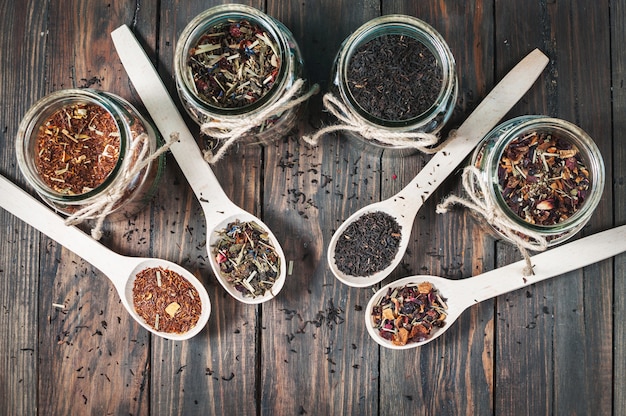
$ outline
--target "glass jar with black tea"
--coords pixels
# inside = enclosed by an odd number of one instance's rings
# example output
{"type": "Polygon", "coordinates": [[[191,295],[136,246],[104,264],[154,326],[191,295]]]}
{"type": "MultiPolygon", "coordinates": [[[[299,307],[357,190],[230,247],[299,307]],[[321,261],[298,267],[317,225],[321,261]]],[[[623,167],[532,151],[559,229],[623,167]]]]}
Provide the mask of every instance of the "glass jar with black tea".
{"type": "MultiPolygon", "coordinates": [[[[421,132],[435,134],[439,132],[451,116],[457,100],[458,88],[454,57],[445,40],[434,28],[419,19],[404,15],[387,15],[370,20],[355,31],[343,42],[335,59],[331,76],[332,87],[341,103],[357,118],[360,124],[393,133],[421,132]]],[[[412,153],[410,146],[384,143],[375,139],[368,139],[357,133],[347,132],[351,136],[383,149],[400,150],[402,155],[412,153]]]]}

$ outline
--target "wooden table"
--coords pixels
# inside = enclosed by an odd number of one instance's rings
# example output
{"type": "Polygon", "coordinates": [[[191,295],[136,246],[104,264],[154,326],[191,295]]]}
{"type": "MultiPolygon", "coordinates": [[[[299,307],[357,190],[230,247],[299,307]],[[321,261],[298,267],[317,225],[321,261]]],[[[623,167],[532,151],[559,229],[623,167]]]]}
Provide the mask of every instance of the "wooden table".
{"type": "MultiPolygon", "coordinates": [[[[218,285],[207,263],[204,222],[199,206],[171,154],[157,195],[149,207],[128,222],[107,223],[103,243],[121,254],[162,257],[188,267],[206,284],[214,308],[207,328],[191,341],[175,342],[154,337],[129,318],[110,282],[89,264],[1,209],[0,259],[0,413],[20,415],[136,414],[247,414],[251,415],[410,414],[449,415],[626,414],[626,320],[626,255],[497,298],[469,309],[444,336],[421,348],[404,351],[384,350],[368,337],[364,324],[364,308],[373,290],[347,287],[332,276],[326,264],[326,247],[335,227],[358,208],[396,193],[419,171],[430,157],[422,154],[400,158],[369,148],[363,150],[340,134],[325,137],[319,147],[309,148],[298,137],[335,121],[322,111],[321,94],[313,98],[295,133],[268,146],[240,146],[214,167],[225,190],[235,203],[263,218],[277,236],[294,268],[278,298],[258,307],[238,303],[218,285]]],[[[583,235],[626,223],[626,116],[625,1],[543,1],[277,0],[247,2],[282,21],[294,33],[305,58],[308,77],[326,92],[333,58],[342,40],[363,23],[381,14],[402,13],[419,17],[436,28],[448,42],[457,61],[460,91],[457,109],[448,127],[458,126],[500,78],[525,55],[537,46],[551,58],[547,69],[528,94],[508,115],[545,114],[575,122],[595,139],[605,159],[607,180],[602,201],[583,235]]],[[[173,55],[178,36],[190,19],[219,1],[0,0],[2,31],[0,47],[0,172],[32,193],[16,165],[14,140],[21,117],[35,101],[51,91],[73,87],[92,87],[116,93],[141,106],[114,49],[109,32],[123,24],[130,25],[154,61],[173,95],[173,55]]],[[[462,209],[443,215],[435,214],[435,206],[446,194],[461,192],[457,171],[424,206],[416,220],[408,253],[388,281],[413,274],[431,274],[464,279],[520,258],[511,245],[494,240],[462,209]]]]}

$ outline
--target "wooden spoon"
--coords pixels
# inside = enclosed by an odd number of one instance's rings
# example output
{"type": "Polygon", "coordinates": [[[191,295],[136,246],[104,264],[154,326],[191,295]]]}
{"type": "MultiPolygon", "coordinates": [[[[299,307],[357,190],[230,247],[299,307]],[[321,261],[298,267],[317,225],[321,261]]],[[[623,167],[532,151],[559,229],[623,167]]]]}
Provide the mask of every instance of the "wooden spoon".
{"type": "Polygon", "coordinates": [[[528,55],[509,72],[484,99],[457,131],[456,136],[441,150],[436,153],[414,179],[399,192],[388,199],[365,206],[347,218],[332,236],[327,252],[328,265],[337,279],[350,286],[357,287],[365,287],[373,285],[384,279],[395,269],[402,259],[408,245],[415,216],[424,203],[482,139],[529,89],[548,63],[548,58],[537,49],[528,55]],[[335,260],[335,249],[338,240],[348,226],[365,214],[375,212],[383,212],[393,217],[401,227],[401,237],[397,254],[387,267],[369,276],[353,276],[340,271],[335,260]]]}
{"type": "Polygon", "coordinates": [[[209,260],[217,279],[227,292],[236,299],[246,304],[259,304],[275,297],[281,290],[286,279],[286,265],[285,256],[279,242],[269,228],[258,218],[234,204],[224,192],[210,167],[203,157],[195,140],[150,60],[130,29],[125,24],[110,33],[119,56],[136,90],[159,130],[166,139],[172,134],[177,134],[180,139],[171,146],[171,151],[199,201],[204,213],[207,225],[207,247],[209,260]],[[243,222],[254,222],[266,230],[270,240],[280,260],[279,273],[271,289],[259,296],[249,297],[240,292],[222,276],[219,265],[211,249],[219,239],[218,232],[225,229],[227,225],[236,220],[243,222]]]}
{"type": "Polygon", "coordinates": [[[0,206],[81,257],[97,268],[110,279],[117,291],[124,306],[135,320],[152,333],[161,337],[173,340],[186,340],[198,334],[205,326],[209,319],[211,308],[209,297],[205,288],[202,284],[193,274],[177,264],[163,259],[130,257],[119,255],[96,241],[76,227],[66,226],[63,219],[43,204],[4,177],[0,175],[0,206]],[[133,287],[137,274],[146,269],[159,267],[171,270],[182,276],[194,286],[200,296],[201,308],[201,314],[195,326],[185,333],[171,333],[158,331],[146,322],[135,310],[133,303],[133,287]]]}
{"type": "Polygon", "coordinates": [[[366,327],[371,337],[382,346],[392,349],[405,349],[414,348],[428,343],[440,336],[453,324],[465,309],[480,302],[583,267],[626,251],[626,224],[557,247],[533,256],[532,261],[535,274],[530,276],[522,276],[526,264],[524,260],[463,280],[451,280],[436,276],[420,275],[400,279],[381,288],[368,302],[365,315],[366,327]],[[434,328],[430,338],[420,342],[403,345],[396,345],[380,336],[371,319],[372,307],[378,303],[391,287],[399,288],[409,284],[418,284],[424,282],[430,282],[446,300],[447,308],[446,325],[442,328],[434,328]]]}

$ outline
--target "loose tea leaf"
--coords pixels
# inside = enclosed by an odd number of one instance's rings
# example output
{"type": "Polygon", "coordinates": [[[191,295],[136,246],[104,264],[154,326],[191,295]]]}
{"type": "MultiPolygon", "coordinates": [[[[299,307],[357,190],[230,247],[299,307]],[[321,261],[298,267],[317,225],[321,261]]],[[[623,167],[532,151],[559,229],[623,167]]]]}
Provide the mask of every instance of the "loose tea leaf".
{"type": "Polygon", "coordinates": [[[554,135],[543,132],[533,132],[517,138],[509,143],[501,156],[498,173],[499,184],[502,195],[510,209],[527,223],[545,226],[552,226],[569,218],[577,212],[585,200],[590,188],[589,171],[577,148],[569,141],[554,135]]]}
{"type": "Polygon", "coordinates": [[[369,276],[389,266],[398,252],[401,236],[401,227],[393,217],[383,212],[378,211],[365,214],[347,226],[343,233],[338,237],[335,249],[335,262],[339,271],[352,276],[369,276]]]}
{"type": "Polygon", "coordinates": [[[220,238],[213,248],[213,254],[219,266],[221,275],[238,291],[245,296],[254,298],[258,296],[262,296],[271,289],[279,275],[281,265],[279,256],[271,242],[267,231],[256,223],[252,221],[248,222],[237,221],[228,224],[226,228],[218,232],[220,238]]]}
{"type": "Polygon", "coordinates": [[[56,192],[67,195],[79,195],[88,192],[102,184],[115,167],[119,157],[120,147],[120,133],[113,117],[102,107],[92,104],[73,104],[54,112],[40,128],[36,138],[35,167],[43,182],[56,192]]]}
{"type": "Polygon", "coordinates": [[[202,309],[202,303],[196,288],[186,279],[176,272],[160,267],[155,268],[147,268],[137,274],[133,288],[133,301],[136,312],[143,318],[145,322],[157,331],[169,333],[185,333],[194,327],[198,322],[202,309]]]}
{"type": "Polygon", "coordinates": [[[348,62],[347,75],[348,87],[356,102],[368,113],[380,119],[399,121],[414,118],[426,112],[437,100],[443,84],[443,72],[432,52],[421,42],[414,38],[402,35],[384,35],[375,38],[359,47],[348,62]]]}
{"type": "Polygon", "coordinates": [[[396,345],[401,346],[409,343],[425,341],[429,338],[435,328],[441,328],[445,326],[447,305],[437,289],[429,282],[423,282],[418,284],[411,284],[401,287],[390,287],[387,292],[372,309],[371,314],[372,323],[379,332],[380,336],[396,345]]]}
{"type": "Polygon", "coordinates": [[[281,62],[276,43],[259,25],[245,20],[231,21],[212,27],[201,36],[195,47],[190,49],[188,60],[188,66],[192,74],[198,96],[209,104],[223,108],[240,108],[253,103],[265,95],[273,86],[280,69],[281,62]]]}

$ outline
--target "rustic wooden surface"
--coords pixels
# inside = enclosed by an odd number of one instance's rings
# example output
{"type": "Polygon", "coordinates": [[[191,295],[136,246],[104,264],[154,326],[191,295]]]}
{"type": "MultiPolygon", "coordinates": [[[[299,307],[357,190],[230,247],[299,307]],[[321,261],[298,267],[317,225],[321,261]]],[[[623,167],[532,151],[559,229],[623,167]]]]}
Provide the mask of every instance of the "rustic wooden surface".
{"type": "MultiPolygon", "coordinates": [[[[372,290],[351,288],[334,279],[325,263],[326,246],[335,228],[356,209],[397,192],[423,167],[429,156],[397,157],[359,146],[338,134],[327,138],[313,150],[298,140],[298,136],[332,121],[314,97],[295,134],[264,147],[239,147],[214,167],[223,187],[235,203],[262,217],[279,239],[294,270],[278,298],[259,307],[236,303],[216,282],[207,263],[203,214],[171,154],[159,191],[151,205],[129,222],[107,223],[104,244],[122,254],[163,257],[179,263],[196,273],[208,288],[214,310],[207,328],[191,341],[175,342],[153,337],[128,317],[111,284],[99,271],[4,211],[0,209],[0,414],[190,415],[197,414],[287,415],[374,414],[477,415],[626,414],[626,285],[626,254],[470,308],[445,335],[423,348],[396,352],[378,347],[367,335],[362,314],[372,290]],[[63,311],[52,306],[53,302],[67,305],[63,311]]],[[[246,2],[281,20],[293,32],[303,52],[309,79],[326,91],[333,57],[343,39],[364,22],[381,14],[402,13],[417,16],[434,26],[448,42],[457,61],[460,90],[458,104],[449,128],[459,125],[491,88],[523,56],[538,46],[550,57],[549,66],[535,86],[508,115],[547,114],[577,123],[595,139],[605,159],[607,178],[604,198],[583,235],[626,223],[626,150],[622,143],[626,124],[625,1],[485,0],[450,1],[372,0],[259,0],[246,2]]],[[[30,105],[49,92],[70,87],[92,87],[116,93],[141,107],[115,52],[108,33],[122,24],[130,25],[149,53],[171,92],[175,94],[172,67],[175,44],[184,26],[198,13],[221,1],[0,0],[0,172],[30,191],[16,165],[14,139],[19,121],[30,105]]],[[[431,274],[464,279],[520,258],[514,249],[483,232],[463,210],[439,216],[434,205],[448,193],[460,190],[456,174],[426,203],[416,220],[409,249],[400,267],[385,282],[413,274],[431,274]]]]}

